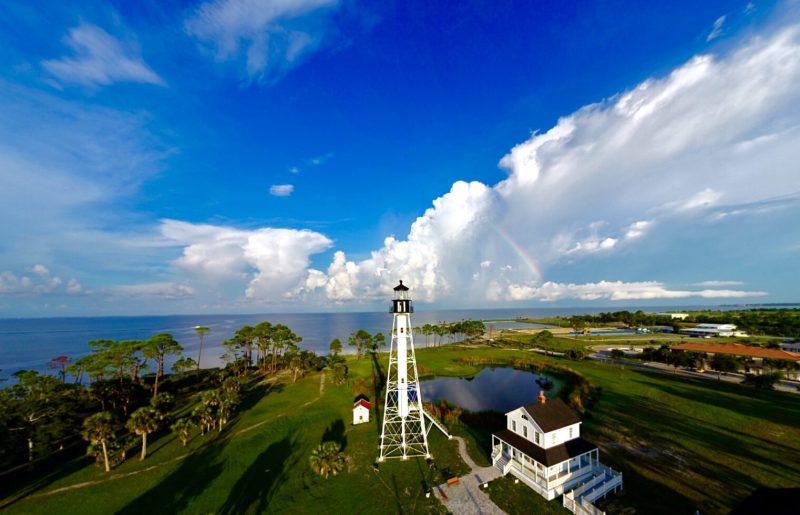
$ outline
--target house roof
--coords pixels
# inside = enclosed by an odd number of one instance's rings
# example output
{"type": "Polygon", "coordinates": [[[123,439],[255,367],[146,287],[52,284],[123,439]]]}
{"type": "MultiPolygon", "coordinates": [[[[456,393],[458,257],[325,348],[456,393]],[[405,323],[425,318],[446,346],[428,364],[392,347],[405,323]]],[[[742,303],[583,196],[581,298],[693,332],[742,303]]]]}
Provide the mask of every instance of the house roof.
{"type": "Polygon", "coordinates": [[[557,446],[545,449],[507,429],[501,431],[494,433],[496,437],[522,452],[531,458],[547,467],[551,466],[581,455],[594,449],[597,449],[595,445],[582,438],[575,438],[557,446]]]}
{"type": "Polygon", "coordinates": [[[353,409],[355,409],[360,406],[362,406],[368,410],[372,409],[371,408],[371,404],[367,400],[362,398],[355,402],[353,409]]]}
{"type": "Polygon", "coordinates": [[[542,403],[536,403],[523,406],[524,409],[541,429],[546,433],[574,424],[582,422],[577,414],[560,399],[552,399],[542,403]]]}
{"type": "Polygon", "coordinates": [[[672,349],[697,352],[716,353],[762,358],[800,361],[800,354],[777,349],[769,349],[756,346],[752,346],[737,344],[722,344],[700,343],[690,342],[673,346],[672,349]]]}

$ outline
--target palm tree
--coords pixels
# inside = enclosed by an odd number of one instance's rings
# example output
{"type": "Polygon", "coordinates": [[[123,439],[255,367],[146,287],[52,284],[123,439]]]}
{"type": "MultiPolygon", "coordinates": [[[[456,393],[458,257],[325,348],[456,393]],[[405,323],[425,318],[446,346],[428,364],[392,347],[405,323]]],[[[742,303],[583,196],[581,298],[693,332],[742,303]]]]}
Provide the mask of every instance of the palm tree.
{"type": "Polygon", "coordinates": [[[341,447],[339,443],[333,441],[329,441],[321,444],[313,451],[309,459],[310,465],[313,471],[323,476],[327,480],[330,474],[337,475],[344,468],[345,462],[345,456],[341,451],[341,447]]]}
{"type": "Polygon", "coordinates": [[[160,422],[160,414],[156,409],[149,407],[142,407],[133,412],[126,425],[128,429],[138,435],[142,436],[142,451],[140,460],[144,460],[146,456],[147,442],[147,435],[157,430],[160,422]]]}
{"type": "Polygon", "coordinates": [[[189,417],[185,417],[177,420],[171,427],[172,431],[176,433],[181,441],[183,446],[186,446],[191,436],[191,430],[195,427],[195,423],[189,417]]]}
{"type": "Polygon", "coordinates": [[[153,398],[157,397],[158,393],[159,380],[164,374],[164,367],[165,357],[169,355],[180,355],[184,348],[174,339],[172,335],[166,333],[162,333],[148,339],[142,349],[142,353],[146,358],[155,360],[156,364],[156,372],[153,393],[153,398]]]}
{"type": "Polygon", "coordinates": [[[199,404],[192,412],[192,416],[197,419],[197,422],[201,430],[201,436],[212,429],[216,421],[214,410],[210,407],[204,404],[199,404]]]}
{"type": "Polygon", "coordinates": [[[85,419],[84,424],[83,438],[88,441],[93,445],[101,445],[103,453],[105,472],[109,472],[110,468],[108,456],[107,444],[114,438],[113,425],[114,418],[112,413],[103,411],[95,414],[85,419]]]}
{"type": "Polygon", "coordinates": [[[204,340],[204,335],[209,332],[209,328],[204,326],[195,326],[194,329],[197,334],[198,334],[200,343],[197,364],[197,370],[199,370],[201,366],[201,362],[204,340]]]}

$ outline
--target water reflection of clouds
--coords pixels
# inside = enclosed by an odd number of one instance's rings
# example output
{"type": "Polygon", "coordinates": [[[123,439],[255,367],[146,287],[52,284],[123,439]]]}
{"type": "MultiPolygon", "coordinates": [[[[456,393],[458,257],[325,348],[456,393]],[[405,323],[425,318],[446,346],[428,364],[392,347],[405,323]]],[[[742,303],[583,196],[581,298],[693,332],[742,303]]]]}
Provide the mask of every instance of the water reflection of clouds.
{"type": "MultiPolygon", "coordinates": [[[[541,388],[536,380],[545,376],[509,368],[486,368],[471,380],[460,378],[440,378],[422,381],[423,398],[427,401],[436,401],[444,399],[464,409],[471,411],[477,411],[491,409],[506,412],[525,404],[533,403],[541,388]]],[[[552,380],[555,386],[559,387],[559,382],[551,378],[547,378],[552,380]]]]}

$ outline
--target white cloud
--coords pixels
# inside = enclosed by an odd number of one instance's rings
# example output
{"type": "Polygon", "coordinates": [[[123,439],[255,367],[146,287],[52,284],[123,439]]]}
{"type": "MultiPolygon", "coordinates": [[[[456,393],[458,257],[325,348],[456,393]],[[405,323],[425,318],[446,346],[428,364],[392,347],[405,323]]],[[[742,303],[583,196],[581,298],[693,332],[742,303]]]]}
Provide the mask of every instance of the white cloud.
{"type": "Polygon", "coordinates": [[[704,287],[716,287],[735,286],[739,286],[745,283],[741,281],[723,280],[707,280],[701,282],[693,283],[693,286],[704,287]]]}
{"type": "MultiPolygon", "coordinates": [[[[705,55],[694,57],[665,77],[647,79],[631,90],[560,119],[554,127],[514,147],[500,162],[510,176],[493,187],[476,182],[458,182],[413,224],[405,240],[391,236],[364,261],[348,261],[344,253],[337,253],[326,274],[329,281],[324,290],[331,299],[367,299],[385,295],[397,279],[403,278],[420,299],[584,298],[589,299],[705,298],[759,296],[765,293],[722,290],[674,291],[657,282],[631,283],[599,282],[592,286],[542,282],[541,270],[556,269],[563,275],[594,259],[615,257],[622,268],[634,264],[638,274],[662,273],[658,259],[637,262],[633,249],[672,255],[671,243],[687,234],[706,234],[705,247],[729,240],[723,229],[703,231],[716,215],[744,206],[763,205],[776,197],[796,208],[798,188],[795,163],[800,161],[800,37],[800,26],[794,25],[775,30],[770,36],[751,39],[723,56],[705,55]],[[475,277],[475,271],[486,261],[499,264],[475,277]]],[[[711,254],[683,253],[697,262],[681,262],[684,270],[709,268],[711,254]]],[[[752,209],[747,216],[761,216],[752,209]]],[[[754,242],[762,236],[751,233],[754,242]]]]}
{"type": "Polygon", "coordinates": [[[652,225],[652,221],[638,221],[631,224],[627,229],[625,233],[625,239],[636,239],[641,237],[646,234],[652,225]]]}
{"type": "Polygon", "coordinates": [[[31,277],[24,275],[18,275],[13,272],[8,270],[0,272],[0,295],[5,294],[69,294],[76,293],[72,287],[73,282],[77,283],[76,279],[71,279],[66,288],[61,288],[63,281],[59,276],[50,276],[50,270],[43,265],[37,264],[30,269],[35,273],[35,277],[31,277]]]}
{"type": "Polygon", "coordinates": [[[284,197],[289,196],[293,193],[295,187],[291,184],[282,184],[280,185],[272,185],[269,191],[272,196],[284,197]]]}
{"type": "Polygon", "coordinates": [[[703,298],[741,298],[765,296],[767,292],[757,291],[713,290],[670,290],[662,283],[655,281],[629,282],[615,281],[602,281],[595,283],[573,284],[567,284],[548,281],[541,285],[529,284],[512,284],[508,286],[505,298],[512,301],[527,300],[537,300],[550,302],[567,299],[590,301],[599,300],[621,301],[628,300],[674,299],[681,299],[694,297],[703,298]]]}
{"type": "Polygon", "coordinates": [[[164,81],[146,64],[134,44],[122,42],[97,26],[85,22],[70,30],[64,42],[75,55],[55,60],[42,61],[42,66],[60,82],[68,84],[77,84],[91,87],[106,86],[116,82],[136,82],[165,86],[164,81]]]}
{"type": "Polygon", "coordinates": [[[67,287],[67,293],[74,294],[78,294],[84,291],[83,286],[77,279],[73,278],[68,281],[67,287]]]}
{"type": "Polygon", "coordinates": [[[664,205],[665,209],[678,213],[701,209],[706,209],[715,206],[723,195],[721,193],[710,188],[705,189],[692,195],[688,198],[670,202],[664,205]]]}
{"type": "Polygon", "coordinates": [[[330,152],[325,154],[313,157],[306,160],[306,164],[310,166],[319,166],[324,164],[333,157],[333,153],[330,152]]]}
{"type": "Polygon", "coordinates": [[[726,19],[725,14],[716,19],[713,25],[711,32],[707,35],[706,41],[709,42],[715,39],[721,35],[723,31],[723,25],[726,19]]]}
{"type": "MultiPolygon", "coordinates": [[[[490,188],[478,182],[467,183],[460,181],[453,185],[451,191],[433,202],[433,206],[413,223],[406,240],[399,240],[392,236],[386,237],[383,248],[372,252],[369,258],[356,262],[347,260],[344,252],[337,252],[327,272],[329,281],[325,289],[328,298],[338,300],[383,298],[399,278],[415,286],[415,298],[423,300],[433,300],[461,289],[460,279],[475,268],[466,257],[476,255],[476,239],[485,226],[481,217],[486,216],[493,201],[494,194],[490,188]]],[[[476,264],[486,260],[476,260],[476,264]]]]}
{"type": "Polygon", "coordinates": [[[146,112],[129,113],[60,98],[49,91],[42,91],[0,80],[0,177],[0,242],[0,270],[29,270],[30,263],[51,264],[50,269],[68,270],[77,275],[84,271],[102,270],[108,274],[125,273],[134,280],[142,280],[165,267],[170,249],[153,245],[152,228],[141,215],[132,213],[129,200],[137,194],[141,184],[157,175],[163,167],[163,160],[174,151],[150,130],[152,117],[146,112]]]}
{"type": "Polygon", "coordinates": [[[134,297],[155,297],[171,299],[176,299],[194,296],[195,290],[188,285],[171,282],[157,282],[155,283],[150,283],[118,286],[112,289],[112,293],[119,293],[134,297]]]}
{"type": "Polygon", "coordinates": [[[319,47],[326,32],[326,17],[338,4],[338,0],[211,0],[200,5],[186,20],[184,26],[187,33],[210,46],[218,61],[243,61],[245,72],[247,76],[260,82],[277,80],[304,57],[319,47]]]}
{"type": "Polygon", "coordinates": [[[296,175],[300,173],[300,169],[296,166],[293,166],[289,168],[289,172],[296,175]]]}
{"type": "MultiPolygon", "coordinates": [[[[332,242],[322,234],[307,230],[268,228],[248,230],[205,224],[195,224],[173,220],[163,220],[160,230],[166,239],[184,247],[182,256],[173,263],[178,267],[194,272],[200,277],[211,280],[238,279],[247,281],[245,293],[249,299],[272,300],[285,297],[285,292],[299,291],[301,284],[307,281],[310,256],[330,248],[332,242]]],[[[318,287],[320,282],[311,280],[310,286],[318,287]]]]}
{"type": "Polygon", "coordinates": [[[35,264],[31,269],[33,272],[41,277],[44,277],[49,276],[50,272],[48,268],[43,265],[39,264],[35,264]]]}

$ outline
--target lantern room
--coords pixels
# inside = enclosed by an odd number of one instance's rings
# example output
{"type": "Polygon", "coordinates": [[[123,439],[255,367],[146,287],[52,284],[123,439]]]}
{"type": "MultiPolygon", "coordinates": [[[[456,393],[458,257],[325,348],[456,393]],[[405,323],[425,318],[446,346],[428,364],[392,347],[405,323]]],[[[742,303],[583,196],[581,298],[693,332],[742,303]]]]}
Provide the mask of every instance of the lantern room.
{"type": "Polygon", "coordinates": [[[413,313],[413,308],[408,287],[404,285],[402,280],[400,280],[398,285],[394,289],[394,298],[391,312],[396,314],[409,313],[413,313]]]}

